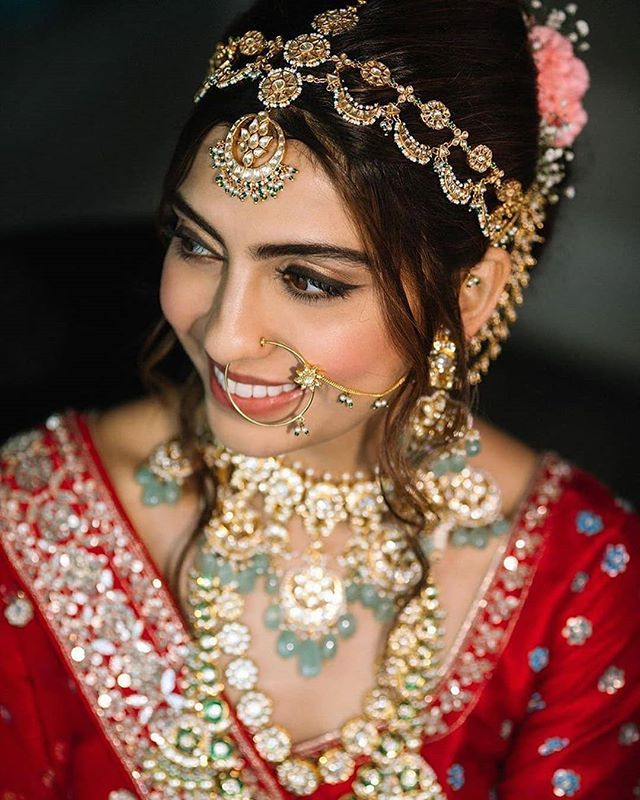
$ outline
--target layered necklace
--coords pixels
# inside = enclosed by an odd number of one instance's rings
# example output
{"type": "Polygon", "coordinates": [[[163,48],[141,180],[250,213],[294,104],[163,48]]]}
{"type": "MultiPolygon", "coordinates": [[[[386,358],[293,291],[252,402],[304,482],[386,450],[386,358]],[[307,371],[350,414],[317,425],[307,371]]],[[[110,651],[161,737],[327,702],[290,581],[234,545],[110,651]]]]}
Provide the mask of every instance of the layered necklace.
{"type": "Polygon", "coordinates": [[[445,799],[432,768],[420,755],[422,718],[427,696],[436,683],[442,621],[435,587],[430,579],[415,593],[423,571],[405,530],[389,520],[377,473],[372,481],[358,473],[335,480],[274,457],[256,458],[233,453],[213,442],[202,449],[203,457],[218,479],[216,509],[206,527],[189,578],[188,601],[194,635],[181,677],[184,705],[178,712],[159,714],[149,723],[154,747],[143,764],[155,785],[164,789],[189,790],[195,796],[253,798],[252,788],[242,779],[243,759],[231,735],[232,715],[225,694],[226,685],[241,692],[233,711],[251,734],[256,751],[273,766],[283,787],[297,796],[311,795],[323,781],[334,785],[353,778],[352,791],[355,797],[445,799]],[[355,616],[348,610],[351,603],[363,603],[381,623],[394,620],[373,686],[365,696],[361,715],[347,721],[340,730],[339,742],[314,758],[295,756],[290,734],[273,720],[274,702],[259,686],[259,668],[250,655],[251,632],[243,620],[245,598],[261,579],[271,600],[264,613],[264,626],[274,631],[279,656],[297,659],[299,673],[308,678],[318,675],[326,661],[335,657],[340,641],[355,634],[355,616]],[[348,525],[351,534],[334,567],[324,550],[324,543],[339,522],[348,525]],[[308,537],[308,546],[294,565],[286,524],[298,516],[308,537]]]}

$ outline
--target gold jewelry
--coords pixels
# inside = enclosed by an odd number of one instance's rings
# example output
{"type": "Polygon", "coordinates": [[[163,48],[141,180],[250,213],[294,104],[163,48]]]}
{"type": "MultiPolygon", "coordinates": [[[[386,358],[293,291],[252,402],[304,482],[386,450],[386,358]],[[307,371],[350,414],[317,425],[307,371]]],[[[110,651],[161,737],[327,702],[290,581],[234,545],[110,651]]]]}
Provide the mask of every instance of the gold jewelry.
{"type": "Polygon", "coordinates": [[[371,406],[374,410],[388,407],[388,402],[384,397],[392,392],[405,382],[406,377],[401,377],[390,387],[382,392],[368,392],[349,388],[327,377],[320,368],[307,361],[300,353],[284,343],[260,337],[260,347],[270,344],[283,349],[292,354],[297,360],[300,365],[293,379],[302,389],[310,392],[310,396],[301,411],[286,419],[273,422],[262,422],[251,417],[240,409],[229,390],[228,383],[228,373],[231,362],[226,363],[224,371],[224,389],[234,409],[246,420],[256,425],[264,427],[279,427],[297,423],[293,429],[294,435],[309,434],[309,430],[304,421],[304,415],[310,407],[315,396],[316,388],[325,383],[340,392],[338,401],[347,408],[353,408],[353,396],[371,397],[375,399],[371,406]]]}
{"type": "Polygon", "coordinates": [[[465,282],[465,287],[471,288],[481,283],[481,279],[476,275],[470,272],[465,282]]]}
{"type": "Polygon", "coordinates": [[[198,102],[211,87],[222,88],[244,80],[259,80],[258,98],[268,111],[245,115],[233,124],[226,137],[211,146],[212,167],[219,171],[215,181],[228,193],[242,199],[250,196],[255,202],[276,196],[284,185],[283,178],[293,179],[295,171],[283,164],[285,138],[281,127],[269,116],[268,109],[289,107],[300,95],[305,82],[323,85],[333,94],[335,111],[346,121],[359,126],[369,126],[378,123],[386,134],[392,133],[397,146],[408,159],[421,165],[431,164],[448,199],[457,204],[467,205],[476,212],[482,232],[494,244],[505,244],[513,239],[518,218],[531,206],[538,206],[542,200],[539,187],[525,197],[519,180],[503,180],[504,172],[494,163],[491,148],[481,144],[471,147],[468,143],[469,134],[456,125],[447,106],[438,100],[423,101],[416,97],[411,86],[400,84],[394,79],[388,66],[378,60],[358,61],[343,53],[331,53],[331,37],[355,27],[359,21],[358,11],[368,0],[357,0],[354,5],[316,15],[310,24],[314,32],[301,34],[284,43],[280,36],[268,41],[259,31],[249,31],[241,37],[218,44],[210,62],[210,69],[193,101],[198,102]],[[392,102],[365,104],[355,101],[344,81],[344,74],[355,70],[371,87],[395,89],[396,97],[392,102]],[[451,138],[446,142],[430,146],[414,138],[401,114],[409,105],[417,109],[426,130],[450,130],[451,138]],[[448,158],[455,147],[465,152],[468,167],[483,176],[478,180],[459,181],[448,158]],[[500,204],[491,213],[488,209],[485,194],[491,186],[500,204]],[[281,66],[273,66],[276,59],[281,59],[281,66]],[[308,72],[320,66],[324,68],[318,72],[308,72]]]}
{"type": "Polygon", "coordinates": [[[194,570],[190,574],[190,605],[193,611],[196,634],[178,682],[183,686],[184,706],[176,716],[156,715],[149,723],[153,745],[142,764],[157,789],[200,789],[214,797],[232,797],[253,800],[253,790],[240,779],[244,758],[229,734],[232,713],[223,695],[225,682],[242,692],[234,711],[251,733],[258,754],[274,765],[282,786],[299,797],[313,793],[323,780],[330,785],[346,781],[354,774],[353,791],[357,797],[397,797],[446,800],[432,768],[420,754],[421,740],[420,715],[437,680],[438,651],[442,646],[441,616],[436,589],[431,581],[402,610],[390,634],[374,687],[366,694],[361,715],[347,721],[341,728],[339,745],[324,751],[318,759],[292,756],[292,738],[285,728],[272,721],[273,701],[258,686],[259,668],[248,655],[251,639],[250,628],[237,621],[240,613],[233,593],[215,574],[194,570]],[[364,755],[369,760],[356,770],[356,760],[364,755]],[[220,662],[224,654],[233,658],[224,668],[220,662]]]}
{"type": "MultiPolygon", "coordinates": [[[[538,154],[535,177],[526,192],[518,180],[505,178],[488,145],[468,143],[469,133],[457,126],[447,105],[437,99],[417,99],[412,87],[395,81],[388,66],[379,60],[357,61],[343,52],[331,53],[332,37],[357,26],[359,10],[368,0],[357,0],[350,6],[317,14],[311,22],[312,32],[301,34],[286,42],[278,35],[271,39],[254,30],[217,44],[206,76],[194,99],[197,104],[211,88],[223,88],[244,80],[259,80],[258,98],[266,110],[240,117],[225,137],[210,148],[213,168],[219,171],[215,182],[231,195],[256,202],[276,196],[297,171],[284,163],[285,136],[279,124],[269,116],[269,110],[288,107],[300,96],[305,83],[323,85],[332,93],[335,110],[341,118],[359,127],[379,124],[384,134],[390,134],[405,157],[420,165],[431,164],[447,199],[476,212],[482,233],[494,245],[510,251],[513,271],[491,317],[470,340],[467,353],[470,384],[478,384],[501,349],[529,281],[529,271],[538,261],[532,255],[533,244],[545,241],[539,232],[544,226],[547,205],[558,202],[557,186],[566,178],[566,163],[574,158],[570,143],[559,147],[558,133],[563,131],[563,121],[541,112],[538,134],[538,154]],[[355,72],[373,88],[392,88],[397,96],[390,102],[365,104],[355,100],[344,80],[349,71],[355,72]],[[430,145],[412,136],[402,115],[411,106],[418,111],[426,132],[445,131],[449,140],[430,145]],[[457,147],[464,152],[468,166],[482,177],[460,181],[448,158],[457,147]],[[491,189],[493,210],[489,211],[485,195],[491,189]]],[[[533,51],[541,47],[534,34],[537,24],[557,28],[565,13],[552,11],[546,21],[536,19],[537,2],[525,18],[533,51]]],[[[585,33],[579,24],[568,40],[575,42],[585,33]]],[[[589,46],[583,41],[579,49],[589,46]]]]}
{"type": "Polygon", "coordinates": [[[388,622],[395,615],[399,600],[420,580],[422,568],[409,543],[408,532],[391,521],[377,480],[366,480],[359,471],[352,477],[345,473],[337,482],[327,473],[319,477],[295,463],[289,466],[276,457],[258,458],[232,453],[221,445],[213,443],[204,447],[203,460],[218,476],[217,505],[204,531],[203,552],[216,559],[216,571],[226,585],[236,585],[240,595],[252,591],[258,576],[264,576],[266,591],[274,597],[263,618],[267,627],[280,632],[276,649],[282,657],[298,656],[300,673],[309,678],[319,674],[323,659],[336,655],[339,638],[348,638],[355,632],[355,619],[347,607],[347,602],[361,601],[382,622],[388,622]],[[345,569],[344,576],[330,566],[322,543],[342,521],[350,527],[351,534],[337,565],[345,569]],[[286,524],[297,515],[311,539],[300,566],[286,567],[292,556],[286,524]]]}

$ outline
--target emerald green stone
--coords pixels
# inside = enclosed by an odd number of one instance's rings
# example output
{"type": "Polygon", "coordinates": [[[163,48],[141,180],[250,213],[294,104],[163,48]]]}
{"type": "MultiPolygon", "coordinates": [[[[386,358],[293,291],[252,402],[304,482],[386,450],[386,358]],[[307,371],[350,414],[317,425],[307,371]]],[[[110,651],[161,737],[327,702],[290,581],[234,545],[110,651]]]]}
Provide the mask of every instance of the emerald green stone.
{"type": "Polygon", "coordinates": [[[454,455],[449,458],[449,467],[450,471],[458,473],[464,469],[466,465],[466,458],[461,455],[454,455]]]}
{"type": "Polygon", "coordinates": [[[142,499],[143,504],[149,506],[154,506],[158,505],[161,501],[161,499],[156,488],[149,485],[144,488],[142,499]]]}
{"type": "Polygon", "coordinates": [[[213,738],[210,744],[209,753],[212,759],[217,760],[225,760],[233,753],[233,746],[229,740],[222,738],[213,738]]]}
{"type": "Polygon", "coordinates": [[[346,591],[346,598],[348,602],[352,602],[357,601],[360,597],[360,586],[356,583],[350,582],[352,583],[347,584],[346,591]]]}
{"type": "Polygon", "coordinates": [[[207,665],[201,668],[201,676],[203,681],[207,684],[211,685],[217,683],[219,680],[219,675],[218,671],[216,667],[209,665],[207,665]]]}
{"type": "Polygon", "coordinates": [[[203,714],[206,719],[211,722],[218,722],[225,717],[226,711],[226,704],[221,700],[216,698],[206,700],[203,704],[203,714]]]}
{"type": "Polygon", "coordinates": [[[227,561],[222,561],[224,562],[219,563],[218,576],[220,580],[221,584],[226,585],[230,583],[236,579],[236,575],[234,571],[233,567],[231,563],[227,561]]]}
{"type": "Polygon", "coordinates": [[[339,635],[343,638],[349,638],[356,632],[356,620],[353,614],[347,613],[339,617],[337,625],[339,635]]]}
{"type": "Polygon", "coordinates": [[[286,658],[293,656],[297,649],[299,644],[295,634],[287,630],[283,630],[278,638],[277,645],[277,652],[281,657],[286,658]]]}
{"type": "Polygon", "coordinates": [[[244,784],[237,777],[227,774],[219,775],[219,786],[220,792],[223,797],[238,797],[243,793],[244,784]]]}
{"type": "Polygon", "coordinates": [[[218,558],[214,553],[208,552],[200,551],[197,557],[196,566],[200,574],[208,578],[214,578],[218,570],[218,558]]]}
{"type": "Polygon", "coordinates": [[[445,457],[446,458],[441,458],[431,465],[430,464],[430,468],[433,473],[437,478],[445,474],[449,471],[449,459],[445,457]]]}
{"type": "Polygon", "coordinates": [[[469,537],[470,544],[471,544],[478,549],[482,549],[486,547],[489,535],[489,531],[483,527],[479,527],[471,530],[469,537]]]}
{"type": "Polygon", "coordinates": [[[267,607],[264,614],[264,623],[267,628],[271,630],[277,630],[282,620],[282,607],[278,604],[274,604],[267,607]]]}
{"type": "Polygon", "coordinates": [[[320,645],[322,658],[326,660],[334,658],[337,652],[337,642],[336,638],[332,635],[326,635],[321,641],[320,645]]]}
{"type": "Polygon", "coordinates": [[[508,532],[511,526],[509,520],[502,518],[497,520],[492,524],[491,528],[495,536],[500,535],[504,533],[508,532]]]}
{"type": "Polygon", "coordinates": [[[297,650],[298,660],[298,671],[304,677],[308,678],[317,676],[320,673],[322,665],[322,655],[319,643],[310,639],[305,639],[299,642],[297,650]]]}
{"type": "Polygon", "coordinates": [[[176,747],[183,752],[187,753],[191,753],[197,744],[197,738],[192,729],[190,728],[180,728],[177,733],[176,738],[176,747]]]}
{"type": "Polygon", "coordinates": [[[238,591],[242,594],[248,594],[252,592],[255,586],[257,575],[256,570],[252,566],[241,571],[238,575],[238,591]]]}
{"type": "Polygon", "coordinates": [[[361,602],[365,607],[374,609],[377,608],[380,599],[376,589],[372,584],[363,584],[361,587],[360,596],[361,602]]]}
{"type": "Polygon", "coordinates": [[[148,467],[144,466],[139,468],[135,474],[135,478],[137,482],[143,485],[154,483],[156,483],[156,478],[148,467]]]}
{"type": "Polygon", "coordinates": [[[255,570],[257,574],[261,575],[266,573],[269,567],[270,560],[267,554],[263,553],[259,553],[254,556],[252,565],[255,570]]]}
{"type": "Polygon", "coordinates": [[[384,623],[392,621],[395,615],[395,606],[392,600],[388,598],[381,598],[376,609],[375,616],[379,621],[384,623]]]}
{"type": "Polygon", "coordinates": [[[265,586],[266,593],[270,595],[276,594],[279,590],[279,580],[277,576],[273,574],[270,574],[266,576],[265,586]]]}
{"type": "Polygon", "coordinates": [[[180,487],[175,481],[171,481],[166,483],[163,488],[163,497],[164,501],[170,504],[175,504],[180,497],[182,492],[180,487]]]}
{"type": "Polygon", "coordinates": [[[481,449],[481,444],[479,439],[467,440],[465,447],[466,451],[469,456],[473,456],[479,453],[481,449]]]}
{"type": "Polygon", "coordinates": [[[464,546],[467,542],[467,530],[463,528],[458,528],[453,531],[451,538],[451,544],[456,547],[464,546]]]}

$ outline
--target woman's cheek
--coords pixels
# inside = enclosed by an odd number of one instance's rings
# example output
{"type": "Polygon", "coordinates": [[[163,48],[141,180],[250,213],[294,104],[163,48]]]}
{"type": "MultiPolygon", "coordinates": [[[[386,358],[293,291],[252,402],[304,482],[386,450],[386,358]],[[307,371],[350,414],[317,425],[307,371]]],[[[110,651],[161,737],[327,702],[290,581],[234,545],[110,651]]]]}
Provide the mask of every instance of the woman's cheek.
{"type": "MultiPolygon", "coordinates": [[[[330,377],[345,385],[364,390],[378,391],[393,383],[404,370],[403,362],[392,345],[390,335],[385,330],[384,322],[380,314],[376,314],[377,309],[368,309],[369,313],[360,315],[324,333],[322,337],[322,367],[330,377]]],[[[314,350],[318,346],[314,342],[314,350]]]]}
{"type": "Polygon", "coordinates": [[[206,311],[206,291],[192,271],[175,256],[167,255],[164,261],[159,293],[160,303],[163,313],[167,320],[176,331],[186,333],[196,318],[206,311]]]}

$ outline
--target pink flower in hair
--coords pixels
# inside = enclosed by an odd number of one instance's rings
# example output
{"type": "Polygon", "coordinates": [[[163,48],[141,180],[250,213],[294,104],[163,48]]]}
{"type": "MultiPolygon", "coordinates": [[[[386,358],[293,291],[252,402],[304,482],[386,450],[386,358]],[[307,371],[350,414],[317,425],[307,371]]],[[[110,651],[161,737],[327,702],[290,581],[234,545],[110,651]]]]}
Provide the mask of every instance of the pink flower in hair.
{"type": "Polygon", "coordinates": [[[538,73],[537,81],[538,109],[545,123],[557,129],[553,145],[562,148],[570,146],[586,124],[588,117],[581,101],[589,85],[589,74],[583,61],[575,56],[571,41],[553,28],[542,25],[534,25],[529,32],[538,73]]]}

